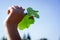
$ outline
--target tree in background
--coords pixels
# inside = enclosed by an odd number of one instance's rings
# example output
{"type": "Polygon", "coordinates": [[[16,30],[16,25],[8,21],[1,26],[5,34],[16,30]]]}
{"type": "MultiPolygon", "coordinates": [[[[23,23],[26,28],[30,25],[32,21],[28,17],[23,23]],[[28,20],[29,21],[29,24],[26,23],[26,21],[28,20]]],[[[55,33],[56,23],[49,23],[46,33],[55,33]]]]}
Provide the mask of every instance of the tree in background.
{"type": "Polygon", "coordinates": [[[7,40],[7,38],[3,37],[2,40],[7,40]]]}
{"type": "MultiPolygon", "coordinates": [[[[26,37],[25,33],[22,39],[23,40],[31,40],[31,36],[28,34],[26,37]]],[[[38,40],[49,40],[46,38],[41,38],[38,40]]],[[[7,38],[6,37],[2,37],[2,40],[7,40],[7,38]]],[[[59,38],[59,40],[60,40],[60,39],[59,38]]]]}
{"type": "Polygon", "coordinates": [[[27,40],[25,33],[22,40],[27,40]]]}
{"type": "Polygon", "coordinates": [[[29,40],[31,40],[31,38],[29,34],[28,33],[27,38],[29,40]]]}
{"type": "Polygon", "coordinates": [[[31,40],[31,38],[29,34],[28,33],[27,37],[26,37],[25,33],[22,39],[23,40],[31,40]]]}

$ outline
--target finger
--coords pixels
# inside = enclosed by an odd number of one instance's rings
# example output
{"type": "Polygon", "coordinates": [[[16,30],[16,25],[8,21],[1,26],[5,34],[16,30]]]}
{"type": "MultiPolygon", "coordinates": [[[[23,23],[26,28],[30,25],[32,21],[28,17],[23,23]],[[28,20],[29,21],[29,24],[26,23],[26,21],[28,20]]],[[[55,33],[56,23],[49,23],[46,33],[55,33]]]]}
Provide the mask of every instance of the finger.
{"type": "Polygon", "coordinates": [[[22,9],[23,13],[25,10],[26,9],[22,9]]]}
{"type": "Polygon", "coordinates": [[[17,9],[19,9],[19,6],[17,5],[14,7],[17,9]]]}
{"type": "Polygon", "coordinates": [[[19,8],[22,9],[24,12],[25,9],[21,7],[19,8]]]}
{"type": "Polygon", "coordinates": [[[8,15],[12,10],[12,8],[10,6],[7,11],[8,15]]]}
{"type": "Polygon", "coordinates": [[[9,7],[7,11],[8,14],[12,13],[12,11],[16,8],[12,7],[9,7]]]}
{"type": "Polygon", "coordinates": [[[8,10],[8,15],[10,12],[10,10],[8,10]]]}
{"type": "Polygon", "coordinates": [[[15,5],[10,6],[14,9],[16,9],[15,5]]]}

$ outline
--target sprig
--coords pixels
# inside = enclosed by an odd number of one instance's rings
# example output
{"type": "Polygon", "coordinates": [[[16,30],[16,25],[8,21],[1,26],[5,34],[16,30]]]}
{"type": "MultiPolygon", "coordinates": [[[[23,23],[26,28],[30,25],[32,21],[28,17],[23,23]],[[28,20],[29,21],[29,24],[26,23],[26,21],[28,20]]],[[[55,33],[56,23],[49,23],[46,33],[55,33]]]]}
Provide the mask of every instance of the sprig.
{"type": "Polygon", "coordinates": [[[35,20],[34,21],[34,17],[39,18],[38,11],[33,10],[31,7],[28,7],[27,10],[27,12],[25,16],[22,21],[18,24],[18,28],[21,30],[25,29],[26,28],[30,28],[28,27],[32,24],[34,24],[35,20]]]}

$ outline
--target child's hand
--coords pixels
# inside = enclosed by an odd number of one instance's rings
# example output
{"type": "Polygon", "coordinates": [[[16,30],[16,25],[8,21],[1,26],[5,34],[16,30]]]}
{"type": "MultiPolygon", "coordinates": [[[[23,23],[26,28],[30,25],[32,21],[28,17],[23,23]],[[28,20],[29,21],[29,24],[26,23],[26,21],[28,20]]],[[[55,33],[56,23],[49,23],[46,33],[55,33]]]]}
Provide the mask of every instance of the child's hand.
{"type": "Polygon", "coordinates": [[[9,7],[7,11],[8,13],[8,15],[5,21],[5,24],[8,26],[16,25],[17,26],[19,22],[23,19],[24,15],[24,9],[21,7],[15,6],[11,6],[13,7],[9,7]]]}

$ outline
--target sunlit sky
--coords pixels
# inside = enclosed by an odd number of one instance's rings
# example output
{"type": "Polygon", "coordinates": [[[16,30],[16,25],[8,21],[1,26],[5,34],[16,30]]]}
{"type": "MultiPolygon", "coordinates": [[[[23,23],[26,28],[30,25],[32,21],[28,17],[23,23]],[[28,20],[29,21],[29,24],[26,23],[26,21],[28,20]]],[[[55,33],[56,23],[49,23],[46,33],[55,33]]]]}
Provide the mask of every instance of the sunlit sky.
{"type": "Polygon", "coordinates": [[[0,0],[0,40],[3,36],[7,36],[6,35],[4,27],[5,27],[3,24],[4,19],[7,17],[7,12],[6,12],[8,7],[13,5],[17,5],[21,6],[26,9],[28,7],[32,7],[34,9],[39,11],[40,18],[38,19],[35,18],[35,23],[32,25],[27,29],[23,30],[19,30],[19,32],[22,38],[25,33],[27,35],[29,33],[32,39],[33,40],[38,40],[40,38],[47,38],[49,40],[59,40],[60,34],[60,0],[0,0]]]}

